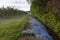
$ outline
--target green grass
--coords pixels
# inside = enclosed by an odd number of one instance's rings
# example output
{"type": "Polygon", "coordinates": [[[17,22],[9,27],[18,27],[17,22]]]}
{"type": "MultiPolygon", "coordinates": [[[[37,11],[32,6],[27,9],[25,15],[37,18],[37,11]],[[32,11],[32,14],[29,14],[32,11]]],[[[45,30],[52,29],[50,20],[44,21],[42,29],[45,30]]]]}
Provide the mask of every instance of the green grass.
{"type": "Polygon", "coordinates": [[[21,33],[24,28],[24,27],[28,20],[27,19],[27,15],[24,15],[20,16],[16,16],[3,19],[0,19],[0,40],[17,40],[17,39],[19,35],[22,36],[22,33],[21,33]]]}
{"type": "Polygon", "coordinates": [[[32,3],[31,10],[34,15],[41,21],[43,22],[41,23],[44,23],[47,27],[52,29],[53,31],[54,29],[54,33],[55,31],[58,35],[59,37],[60,35],[60,14],[55,13],[57,12],[51,11],[50,11],[46,13],[44,12],[44,8],[40,7],[42,6],[37,6],[37,4],[32,3]]]}

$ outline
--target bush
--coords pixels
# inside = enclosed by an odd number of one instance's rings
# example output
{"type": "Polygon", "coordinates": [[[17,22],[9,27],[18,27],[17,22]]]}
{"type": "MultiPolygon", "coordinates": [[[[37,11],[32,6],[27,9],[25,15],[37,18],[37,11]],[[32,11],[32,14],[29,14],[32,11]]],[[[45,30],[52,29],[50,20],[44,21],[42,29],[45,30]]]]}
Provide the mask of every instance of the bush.
{"type": "MultiPolygon", "coordinates": [[[[36,1],[36,3],[32,2],[31,9],[32,13],[41,21],[47,26],[45,27],[51,28],[51,29],[55,31],[53,32],[56,32],[60,37],[60,13],[57,13],[56,10],[56,5],[53,4],[54,6],[52,8],[54,9],[51,9],[51,6],[50,9],[50,11],[47,6],[46,6],[48,4],[48,0],[47,2],[45,0],[45,2],[41,0],[37,1],[35,0],[33,1],[36,1]],[[46,2],[46,5],[44,3],[46,2]],[[40,3],[39,5],[37,4],[40,3]],[[43,6],[44,4],[45,6],[43,6]],[[42,2],[41,3],[41,1],[42,1],[42,2]]],[[[53,0],[53,2],[54,2],[54,1],[53,0]]],[[[51,5],[52,5],[52,4],[51,4],[51,5]]]]}

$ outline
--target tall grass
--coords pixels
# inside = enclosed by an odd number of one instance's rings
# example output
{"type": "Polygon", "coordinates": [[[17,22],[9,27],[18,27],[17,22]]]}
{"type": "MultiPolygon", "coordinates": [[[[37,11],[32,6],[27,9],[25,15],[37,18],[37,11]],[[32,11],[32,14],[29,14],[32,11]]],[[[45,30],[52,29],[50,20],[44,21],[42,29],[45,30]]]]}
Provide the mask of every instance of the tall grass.
{"type": "MultiPolygon", "coordinates": [[[[56,12],[56,10],[57,8],[57,12],[58,10],[59,12],[58,7],[54,8],[56,7],[54,6],[59,6],[57,5],[52,4],[54,5],[53,8],[51,2],[49,6],[50,6],[52,7],[48,9],[48,8],[44,3],[46,2],[43,0],[37,0],[39,1],[34,0],[36,1],[32,2],[31,9],[32,13],[41,21],[43,21],[41,22],[45,24],[45,25],[56,33],[57,33],[60,38],[60,13],[56,12]],[[42,6],[42,4],[43,4],[43,5],[42,6]],[[43,6],[44,5],[46,6],[43,6]]],[[[47,2],[49,1],[47,0],[46,4],[49,4],[47,2]]],[[[52,1],[54,2],[56,1],[52,1]]],[[[55,4],[56,4],[57,3],[55,3],[55,4]]]]}
{"type": "Polygon", "coordinates": [[[19,35],[22,36],[22,33],[21,33],[24,28],[25,24],[26,24],[28,20],[27,16],[28,18],[27,14],[21,14],[16,16],[12,16],[5,18],[1,19],[0,17],[0,40],[17,40],[17,39],[19,35]]]}
{"type": "Polygon", "coordinates": [[[4,8],[5,7],[1,8],[0,9],[0,40],[18,40],[16,39],[20,36],[22,36],[22,31],[24,28],[28,20],[28,15],[26,14],[27,13],[20,10],[15,9],[10,7],[4,8]]]}

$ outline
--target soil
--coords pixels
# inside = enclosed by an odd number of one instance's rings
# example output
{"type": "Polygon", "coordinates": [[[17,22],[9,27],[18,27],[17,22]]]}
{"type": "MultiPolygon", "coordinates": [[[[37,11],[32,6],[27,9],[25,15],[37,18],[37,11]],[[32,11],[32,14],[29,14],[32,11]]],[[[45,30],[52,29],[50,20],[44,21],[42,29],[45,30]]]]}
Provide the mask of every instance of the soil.
{"type": "MultiPolygon", "coordinates": [[[[30,34],[24,34],[23,36],[18,38],[18,40],[37,40],[37,39],[34,35],[30,34]]],[[[31,27],[31,26],[28,22],[24,29],[25,30],[26,29],[30,29],[31,27]]]]}
{"type": "Polygon", "coordinates": [[[37,40],[35,36],[29,35],[25,35],[20,38],[17,40],[37,40]]]}

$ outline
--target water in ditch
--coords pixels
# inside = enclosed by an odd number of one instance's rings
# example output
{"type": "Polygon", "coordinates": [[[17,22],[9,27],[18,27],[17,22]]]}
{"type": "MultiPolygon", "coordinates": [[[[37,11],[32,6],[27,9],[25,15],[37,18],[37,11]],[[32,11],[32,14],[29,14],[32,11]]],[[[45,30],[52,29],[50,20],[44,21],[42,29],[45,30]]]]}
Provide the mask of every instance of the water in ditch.
{"type": "Polygon", "coordinates": [[[53,38],[48,34],[47,30],[44,25],[35,18],[31,13],[32,12],[28,12],[28,15],[32,16],[32,20],[31,18],[28,22],[31,26],[31,29],[27,29],[23,31],[23,33],[28,34],[34,34],[36,38],[40,39],[41,40],[53,40],[53,38]]]}

